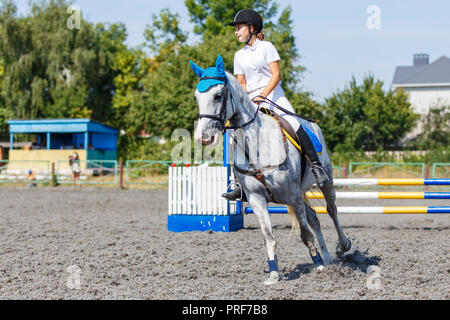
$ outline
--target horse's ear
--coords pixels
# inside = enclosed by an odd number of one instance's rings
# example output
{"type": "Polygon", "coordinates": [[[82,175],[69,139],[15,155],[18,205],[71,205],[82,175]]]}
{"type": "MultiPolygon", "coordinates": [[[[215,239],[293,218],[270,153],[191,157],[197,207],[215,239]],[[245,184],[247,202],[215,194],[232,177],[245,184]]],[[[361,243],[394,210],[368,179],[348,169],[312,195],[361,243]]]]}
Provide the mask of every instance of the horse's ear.
{"type": "Polygon", "coordinates": [[[192,69],[197,76],[202,77],[202,75],[204,71],[205,70],[195,64],[193,61],[190,61],[190,65],[192,69]]]}
{"type": "Polygon", "coordinates": [[[219,53],[216,62],[216,68],[219,74],[221,75],[225,75],[225,69],[224,62],[222,58],[219,53]]]}

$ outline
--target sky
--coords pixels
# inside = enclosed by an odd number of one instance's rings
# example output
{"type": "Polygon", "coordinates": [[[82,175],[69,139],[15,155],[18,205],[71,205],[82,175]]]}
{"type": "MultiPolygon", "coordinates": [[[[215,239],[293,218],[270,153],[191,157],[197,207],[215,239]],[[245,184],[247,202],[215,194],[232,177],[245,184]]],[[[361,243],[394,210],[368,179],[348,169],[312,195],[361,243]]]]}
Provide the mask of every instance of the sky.
{"type": "MultiPolygon", "coordinates": [[[[385,90],[390,88],[396,66],[412,65],[414,53],[427,53],[430,57],[430,63],[445,55],[450,58],[450,1],[446,0],[320,0],[316,1],[294,0],[275,0],[280,6],[279,12],[290,4],[292,10],[293,32],[300,57],[297,62],[307,68],[301,80],[303,89],[312,92],[315,99],[322,101],[336,92],[345,88],[354,76],[359,83],[369,73],[384,82],[385,90]]],[[[76,0],[75,4],[81,8],[83,18],[93,23],[102,22],[106,23],[121,22],[126,25],[128,33],[127,45],[135,47],[144,41],[143,32],[146,25],[152,23],[152,14],[158,14],[161,9],[168,8],[173,13],[179,13],[182,28],[191,34],[190,41],[195,41],[188,13],[183,0],[76,0]]],[[[28,13],[28,0],[15,0],[21,14],[28,13]]]]}

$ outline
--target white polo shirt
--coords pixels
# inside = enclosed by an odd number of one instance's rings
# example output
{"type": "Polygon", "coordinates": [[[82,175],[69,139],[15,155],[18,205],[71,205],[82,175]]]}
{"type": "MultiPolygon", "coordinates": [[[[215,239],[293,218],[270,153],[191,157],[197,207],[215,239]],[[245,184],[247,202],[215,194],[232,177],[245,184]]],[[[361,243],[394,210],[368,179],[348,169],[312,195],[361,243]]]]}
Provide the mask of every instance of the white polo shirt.
{"type": "MultiPolygon", "coordinates": [[[[272,76],[269,66],[269,63],[280,60],[279,54],[274,46],[271,42],[258,40],[251,46],[247,45],[235,53],[234,60],[234,75],[244,75],[246,79],[246,87],[249,98],[252,99],[260,94],[262,90],[266,87],[272,76]]],[[[266,97],[290,112],[294,113],[294,109],[285,96],[281,84],[281,79],[276,88],[266,97]]],[[[275,112],[279,115],[287,120],[292,126],[296,132],[300,125],[296,117],[291,116],[276,108],[269,104],[263,104],[261,105],[275,112]]]]}
{"type": "MultiPolygon", "coordinates": [[[[234,60],[234,74],[236,75],[240,74],[245,75],[247,92],[251,95],[255,91],[259,89],[263,89],[268,83],[272,76],[268,65],[272,62],[280,60],[280,57],[276,49],[272,43],[267,41],[261,41],[257,39],[255,43],[251,46],[247,45],[235,53],[234,60]]],[[[281,81],[277,84],[281,86],[281,81]]]]}

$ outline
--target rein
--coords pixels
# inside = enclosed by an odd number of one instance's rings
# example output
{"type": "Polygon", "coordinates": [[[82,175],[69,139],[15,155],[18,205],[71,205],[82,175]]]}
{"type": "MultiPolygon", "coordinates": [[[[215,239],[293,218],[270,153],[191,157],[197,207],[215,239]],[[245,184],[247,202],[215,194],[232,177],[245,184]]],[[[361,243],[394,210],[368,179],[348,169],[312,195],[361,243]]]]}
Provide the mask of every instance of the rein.
{"type": "Polygon", "coordinates": [[[307,121],[316,123],[315,122],[317,121],[315,119],[305,116],[299,115],[295,113],[291,112],[280,106],[266,97],[262,96],[257,96],[254,98],[261,98],[265,101],[262,101],[270,105],[271,105],[276,108],[279,109],[289,115],[293,116],[298,117],[307,121]]]}

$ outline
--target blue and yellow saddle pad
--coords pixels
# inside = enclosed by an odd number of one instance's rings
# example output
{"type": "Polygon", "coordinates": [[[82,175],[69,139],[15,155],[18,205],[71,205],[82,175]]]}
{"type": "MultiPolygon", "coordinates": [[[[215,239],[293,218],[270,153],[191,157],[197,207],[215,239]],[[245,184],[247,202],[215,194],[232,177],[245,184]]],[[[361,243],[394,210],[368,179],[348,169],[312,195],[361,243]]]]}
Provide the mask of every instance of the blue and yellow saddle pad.
{"type": "Polygon", "coordinates": [[[315,133],[309,128],[306,126],[302,125],[302,126],[310,138],[313,144],[315,149],[318,154],[321,154],[323,150],[322,149],[322,145],[315,133]]]}
{"type": "MultiPolygon", "coordinates": [[[[307,121],[300,118],[298,116],[297,119],[308,135],[317,153],[317,154],[321,154],[323,150],[322,144],[316,135],[308,126],[301,122],[307,121]]],[[[283,132],[286,136],[297,149],[301,152],[302,152],[301,146],[299,146],[294,138],[285,130],[281,127],[283,132]]],[[[266,108],[262,107],[261,106],[260,111],[268,115],[278,122],[273,116],[274,112],[266,108]]]]}
{"type": "MultiPolygon", "coordinates": [[[[311,129],[306,126],[302,124],[301,125],[305,131],[308,135],[312,143],[317,154],[321,154],[322,152],[322,145],[316,135],[311,129]]],[[[303,152],[301,148],[293,138],[289,135],[290,134],[283,129],[282,129],[284,133],[294,146],[301,152],[303,152]]]]}

